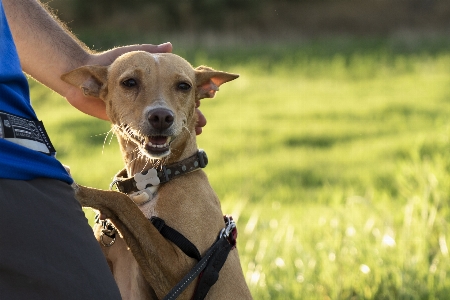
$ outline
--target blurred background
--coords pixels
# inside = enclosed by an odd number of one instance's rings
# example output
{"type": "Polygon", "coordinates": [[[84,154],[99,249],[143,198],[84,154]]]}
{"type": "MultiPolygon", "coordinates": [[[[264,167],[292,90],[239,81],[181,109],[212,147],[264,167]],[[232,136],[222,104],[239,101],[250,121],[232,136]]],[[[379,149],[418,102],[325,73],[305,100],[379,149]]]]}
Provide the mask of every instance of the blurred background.
{"type": "MultiPolygon", "coordinates": [[[[87,46],[100,51],[125,44],[173,42],[175,53],[187,58],[194,66],[203,65],[240,74],[240,78],[223,86],[215,98],[203,100],[201,108],[208,120],[204,133],[198,137],[199,146],[208,153],[210,163],[205,170],[222,203],[223,213],[232,214],[239,227],[238,247],[245,276],[255,299],[447,299],[450,292],[450,262],[448,244],[450,237],[450,120],[450,1],[430,0],[156,0],[53,0],[47,4],[87,46]]],[[[123,167],[116,141],[107,122],[94,119],[71,108],[61,97],[30,79],[33,105],[44,122],[62,162],[70,166],[75,180],[82,184],[107,189],[115,173],[123,167]]],[[[86,215],[92,223],[94,213],[86,208],[86,215]]]]}
{"type": "MultiPolygon", "coordinates": [[[[240,41],[254,42],[254,40],[269,39],[274,40],[311,38],[323,35],[384,35],[395,34],[401,31],[446,32],[450,25],[450,2],[435,0],[327,0],[187,0],[183,1],[131,0],[126,1],[110,0],[85,1],[81,0],[53,0],[49,4],[63,20],[68,21],[70,27],[81,34],[89,32],[98,36],[110,34],[113,27],[115,32],[129,37],[139,35],[149,36],[172,35],[195,35],[198,40],[206,34],[215,34],[234,38],[240,41]]],[[[98,43],[89,39],[86,43],[98,43]]]]}

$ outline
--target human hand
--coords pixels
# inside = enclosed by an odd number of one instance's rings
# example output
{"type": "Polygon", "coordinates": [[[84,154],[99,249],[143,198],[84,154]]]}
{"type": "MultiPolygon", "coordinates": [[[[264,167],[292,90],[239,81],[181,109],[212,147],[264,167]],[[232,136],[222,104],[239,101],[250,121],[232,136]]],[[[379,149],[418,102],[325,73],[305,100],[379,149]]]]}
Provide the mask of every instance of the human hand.
{"type": "Polygon", "coordinates": [[[168,53],[172,52],[172,44],[168,42],[158,45],[147,44],[139,45],[134,45],[118,47],[113,49],[98,53],[91,54],[89,59],[86,65],[105,65],[103,66],[109,65],[119,56],[128,52],[135,51],[145,51],[151,53],[168,53]]]}
{"type": "Polygon", "coordinates": [[[22,70],[38,81],[64,97],[76,108],[85,113],[108,121],[103,101],[97,98],[86,98],[81,90],[61,80],[61,75],[85,65],[109,65],[119,56],[127,52],[140,50],[155,53],[172,52],[172,46],[169,42],[159,45],[152,45],[148,44],[120,47],[96,54],[90,50],[63,26],[56,16],[49,12],[39,1],[33,0],[1,0],[19,57],[22,70]]]}
{"type": "MultiPolygon", "coordinates": [[[[104,52],[90,54],[84,64],[87,65],[101,65],[106,66],[111,64],[116,58],[125,53],[132,51],[146,51],[152,53],[165,53],[173,51],[171,43],[165,43],[158,45],[153,45],[149,44],[125,46],[111,49],[104,52]]],[[[109,120],[108,115],[107,117],[105,103],[100,99],[93,97],[85,96],[79,88],[72,86],[68,86],[65,96],[68,102],[77,109],[92,116],[105,120],[109,120]]],[[[203,125],[203,122],[199,123],[203,125]]]]}
{"type": "Polygon", "coordinates": [[[200,100],[197,100],[196,103],[196,110],[195,108],[197,115],[197,121],[195,129],[196,135],[200,135],[202,133],[202,129],[207,123],[207,121],[205,117],[201,111],[197,108],[200,106],[200,100]]]}

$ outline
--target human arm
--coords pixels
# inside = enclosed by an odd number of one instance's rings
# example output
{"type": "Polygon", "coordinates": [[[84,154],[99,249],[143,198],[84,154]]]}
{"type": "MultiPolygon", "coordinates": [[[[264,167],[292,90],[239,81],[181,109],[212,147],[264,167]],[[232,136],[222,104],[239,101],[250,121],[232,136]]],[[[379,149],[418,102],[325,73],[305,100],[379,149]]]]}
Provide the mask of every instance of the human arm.
{"type": "Polygon", "coordinates": [[[85,97],[81,90],[66,83],[60,79],[61,75],[83,65],[109,65],[115,58],[128,51],[141,50],[152,52],[171,52],[173,46],[169,43],[158,45],[137,45],[122,47],[99,53],[95,53],[87,47],[68,31],[62,23],[45,9],[38,0],[2,0],[5,11],[17,49],[23,70],[35,79],[66,98],[68,102],[81,111],[96,117],[107,120],[104,103],[100,99],[85,97]]]}

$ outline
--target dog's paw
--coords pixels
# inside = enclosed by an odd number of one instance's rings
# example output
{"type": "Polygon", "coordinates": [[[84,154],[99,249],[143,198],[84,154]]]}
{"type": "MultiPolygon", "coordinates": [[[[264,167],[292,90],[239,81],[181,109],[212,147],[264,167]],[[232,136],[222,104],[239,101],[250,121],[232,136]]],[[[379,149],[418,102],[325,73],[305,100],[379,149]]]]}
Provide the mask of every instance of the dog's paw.
{"type": "Polygon", "coordinates": [[[80,187],[79,186],[76,182],[73,182],[71,185],[72,189],[74,190],[75,194],[79,191],[80,187]]]}

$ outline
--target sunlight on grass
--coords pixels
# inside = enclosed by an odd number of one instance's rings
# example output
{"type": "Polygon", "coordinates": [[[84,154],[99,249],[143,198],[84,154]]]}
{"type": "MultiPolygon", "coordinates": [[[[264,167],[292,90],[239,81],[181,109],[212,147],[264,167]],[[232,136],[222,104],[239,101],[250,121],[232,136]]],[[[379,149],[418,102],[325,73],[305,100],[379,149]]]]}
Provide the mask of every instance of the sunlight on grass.
{"type": "MultiPolygon", "coordinates": [[[[233,215],[239,227],[238,247],[245,276],[255,299],[445,299],[450,291],[449,227],[450,163],[449,148],[450,116],[450,55],[445,49],[422,46],[416,49],[404,48],[394,41],[323,40],[277,48],[200,52],[179,50],[196,65],[205,64],[220,69],[241,74],[240,78],[223,86],[216,98],[203,100],[201,108],[209,120],[204,132],[198,139],[200,145],[208,154],[210,163],[205,170],[222,203],[224,213],[233,215]]],[[[45,123],[62,162],[71,166],[74,178],[83,184],[106,189],[114,175],[122,166],[116,140],[104,142],[109,125],[76,112],[58,96],[32,82],[33,104],[45,123]]]]}

